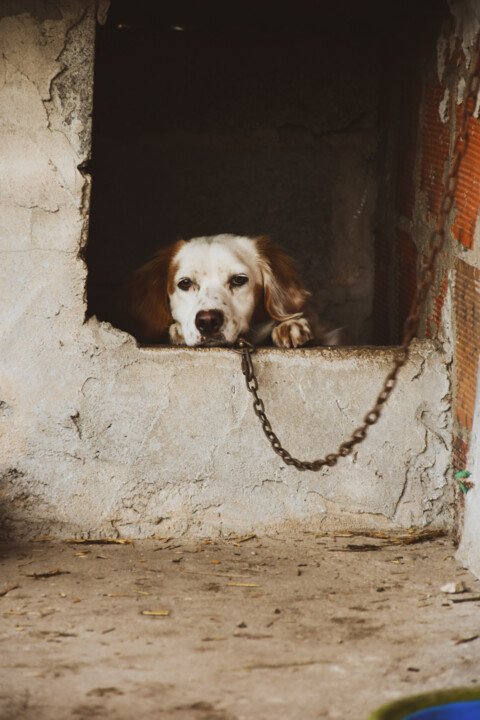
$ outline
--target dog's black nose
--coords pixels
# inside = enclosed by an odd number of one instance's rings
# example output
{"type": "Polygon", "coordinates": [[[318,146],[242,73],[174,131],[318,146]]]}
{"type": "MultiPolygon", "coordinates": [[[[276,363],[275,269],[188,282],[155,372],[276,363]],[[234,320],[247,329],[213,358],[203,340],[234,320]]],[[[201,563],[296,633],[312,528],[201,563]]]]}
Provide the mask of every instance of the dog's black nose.
{"type": "Polygon", "coordinates": [[[223,313],[218,310],[202,310],[197,313],[195,320],[195,324],[200,333],[205,337],[211,337],[217,333],[223,325],[224,319],[223,313]]]}

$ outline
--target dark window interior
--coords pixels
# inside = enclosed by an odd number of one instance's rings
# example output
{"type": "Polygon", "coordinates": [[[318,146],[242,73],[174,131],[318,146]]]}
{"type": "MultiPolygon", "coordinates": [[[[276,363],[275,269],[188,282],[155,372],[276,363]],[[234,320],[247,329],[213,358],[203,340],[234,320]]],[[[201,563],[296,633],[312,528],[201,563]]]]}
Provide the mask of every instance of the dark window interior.
{"type": "Polygon", "coordinates": [[[404,31],[418,22],[418,2],[295,0],[286,3],[267,0],[167,0],[159,2],[112,0],[106,24],[97,30],[91,175],[93,180],[89,240],[86,248],[88,313],[123,329],[131,330],[122,300],[122,290],[131,273],[160,248],[182,238],[228,232],[253,235],[267,234],[293,257],[325,320],[335,326],[346,326],[352,342],[366,344],[374,339],[372,311],[376,209],[379,179],[379,138],[382,131],[380,80],[405,38],[404,31]]]}

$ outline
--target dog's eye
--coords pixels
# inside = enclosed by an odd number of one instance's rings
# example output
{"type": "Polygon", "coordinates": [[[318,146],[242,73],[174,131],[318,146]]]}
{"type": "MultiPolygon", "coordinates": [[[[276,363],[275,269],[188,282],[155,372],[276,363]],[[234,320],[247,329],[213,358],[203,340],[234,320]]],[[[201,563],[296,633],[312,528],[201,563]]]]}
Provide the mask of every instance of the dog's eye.
{"type": "Polygon", "coordinates": [[[193,283],[189,278],[183,278],[177,283],[177,287],[182,290],[186,291],[190,289],[192,287],[193,283]]]}
{"type": "Polygon", "coordinates": [[[245,285],[248,281],[248,277],[245,275],[235,275],[230,278],[230,285],[233,287],[239,287],[245,285]]]}

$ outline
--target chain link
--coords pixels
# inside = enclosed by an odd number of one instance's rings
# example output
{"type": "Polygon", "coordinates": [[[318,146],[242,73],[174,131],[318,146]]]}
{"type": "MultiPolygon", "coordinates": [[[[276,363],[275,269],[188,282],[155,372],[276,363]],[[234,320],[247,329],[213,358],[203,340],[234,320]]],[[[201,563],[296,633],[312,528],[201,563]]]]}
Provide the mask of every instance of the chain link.
{"type": "Polygon", "coordinates": [[[351,454],[355,446],[363,442],[367,435],[368,429],[378,421],[384,406],[397,382],[399,372],[408,360],[411,343],[417,332],[420,316],[427,294],[433,283],[436,259],[444,246],[447,220],[453,206],[459,180],[459,168],[468,148],[469,138],[470,103],[475,108],[480,87],[480,33],[478,33],[474,49],[472,66],[466,84],[460,125],[455,137],[452,154],[452,161],[444,183],[437,222],[429,240],[429,255],[421,270],[414,299],[403,329],[403,337],[401,345],[395,348],[395,357],[392,369],[387,376],[373,407],[365,416],[362,424],[354,431],[349,439],[341,443],[337,451],[313,461],[302,461],[292,456],[281,444],[273,430],[265,411],[264,403],[258,394],[258,381],[254,371],[252,356],[256,348],[241,337],[238,341],[237,346],[242,355],[241,365],[247,388],[254,398],[253,408],[273,449],[287,465],[292,465],[298,470],[318,471],[326,466],[331,467],[335,466],[340,458],[351,454]]]}

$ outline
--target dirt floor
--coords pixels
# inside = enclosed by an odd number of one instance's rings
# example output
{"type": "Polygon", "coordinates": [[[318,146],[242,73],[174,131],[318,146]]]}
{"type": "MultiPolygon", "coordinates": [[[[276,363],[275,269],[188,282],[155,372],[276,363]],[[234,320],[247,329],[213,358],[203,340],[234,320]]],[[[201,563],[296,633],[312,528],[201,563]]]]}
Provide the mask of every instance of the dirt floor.
{"type": "Polygon", "coordinates": [[[319,719],[364,720],[377,706],[396,698],[431,689],[474,684],[480,681],[480,582],[457,564],[451,539],[443,538],[408,544],[369,537],[304,534],[298,537],[258,537],[224,540],[155,539],[122,544],[81,544],[45,539],[1,546],[0,604],[1,622],[0,720],[114,719],[123,720],[238,720],[319,719]],[[440,590],[446,583],[464,582],[465,592],[449,595],[440,590]]]}

